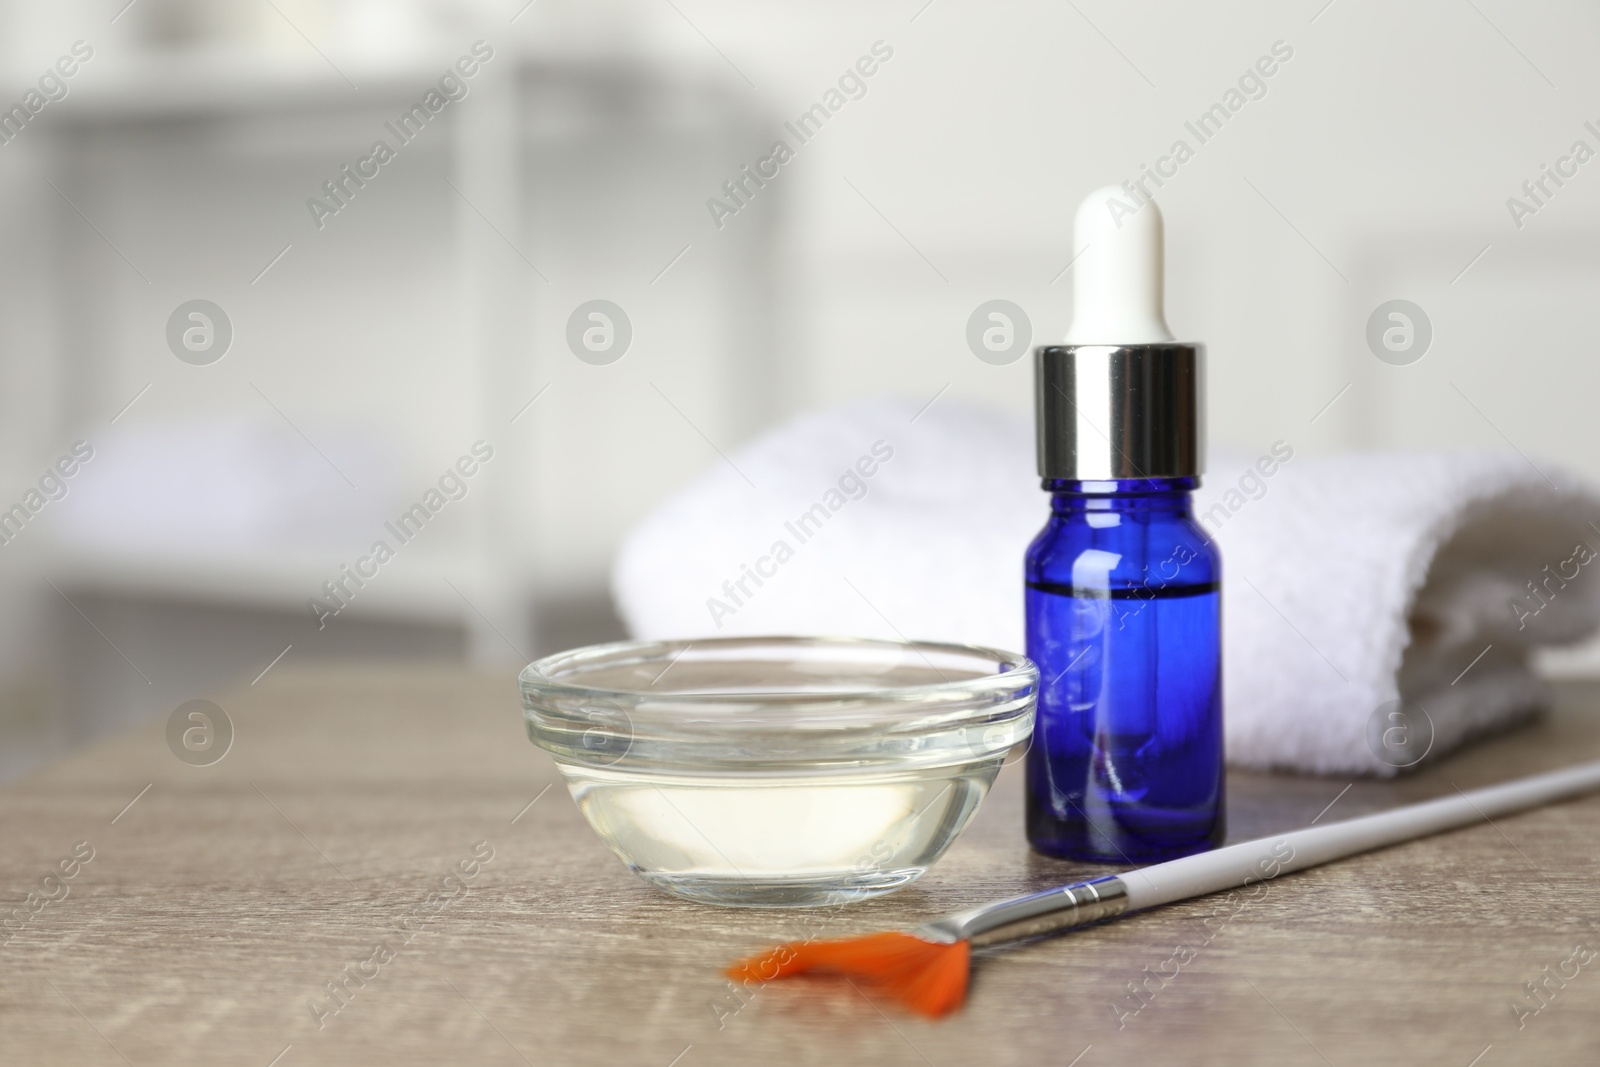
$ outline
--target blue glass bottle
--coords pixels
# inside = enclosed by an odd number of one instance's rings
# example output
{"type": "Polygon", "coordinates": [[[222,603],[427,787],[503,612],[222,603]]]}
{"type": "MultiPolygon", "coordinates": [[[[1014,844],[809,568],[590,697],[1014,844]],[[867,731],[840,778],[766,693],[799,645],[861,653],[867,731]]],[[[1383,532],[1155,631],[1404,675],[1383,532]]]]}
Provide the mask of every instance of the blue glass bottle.
{"type": "Polygon", "coordinates": [[[1216,847],[1224,836],[1220,588],[1221,556],[1192,515],[1191,494],[1198,476],[1094,481],[1047,479],[1052,516],[1026,553],[1027,654],[1041,669],[1036,727],[1027,760],[1027,835],[1034,848],[1048,855],[1118,864],[1156,862],[1216,847]]]}

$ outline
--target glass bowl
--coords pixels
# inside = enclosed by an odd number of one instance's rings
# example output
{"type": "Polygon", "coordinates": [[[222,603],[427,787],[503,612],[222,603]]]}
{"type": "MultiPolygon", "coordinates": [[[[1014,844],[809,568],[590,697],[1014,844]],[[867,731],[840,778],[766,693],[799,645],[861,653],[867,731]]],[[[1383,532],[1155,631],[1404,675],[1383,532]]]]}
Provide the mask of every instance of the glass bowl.
{"type": "Polygon", "coordinates": [[[669,893],[708,903],[751,906],[804,906],[842,903],[902,888],[923,874],[968,824],[1011,748],[1031,736],[1038,671],[1024,656],[966,645],[860,639],[795,637],[616,643],[573,650],[541,659],[522,670],[520,685],[529,737],[554,758],[578,806],[596,833],[636,874],[669,893]]]}

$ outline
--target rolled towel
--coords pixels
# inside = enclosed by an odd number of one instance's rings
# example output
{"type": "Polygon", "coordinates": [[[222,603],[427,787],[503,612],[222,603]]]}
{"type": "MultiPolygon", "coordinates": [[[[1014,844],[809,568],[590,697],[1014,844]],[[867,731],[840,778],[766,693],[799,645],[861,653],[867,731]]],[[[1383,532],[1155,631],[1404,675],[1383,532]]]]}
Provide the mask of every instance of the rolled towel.
{"type": "MultiPolygon", "coordinates": [[[[1364,453],[1312,459],[1282,440],[1260,454],[1214,453],[1196,500],[1197,517],[1222,547],[1226,752],[1233,765],[1386,776],[1537,713],[1547,696],[1528,659],[1533,648],[1579,642],[1600,625],[1600,498],[1559,472],[1539,469],[1514,451],[1364,453]]],[[[656,509],[627,537],[613,569],[613,595],[632,633],[642,638],[787,633],[881,635],[1024,648],[1022,556],[1048,515],[1048,500],[1034,473],[1032,430],[1025,420],[942,400],[923,411],[910,402],[872,401],[805,415],[741,448],[656,509]]]]}

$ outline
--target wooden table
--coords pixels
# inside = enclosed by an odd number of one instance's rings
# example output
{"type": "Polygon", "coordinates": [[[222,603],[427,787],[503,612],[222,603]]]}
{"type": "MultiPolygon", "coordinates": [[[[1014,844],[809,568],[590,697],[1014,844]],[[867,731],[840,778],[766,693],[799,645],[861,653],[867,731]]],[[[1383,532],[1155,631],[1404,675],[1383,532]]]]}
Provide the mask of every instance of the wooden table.
{"type": "MultiPolygon", "coordinates": [[[[0,952],[0,1062],[7,1064],[573,1064],[1057,1064],[1499,1064],[1600,1062],[1600,957],[1549,988],[1543,1009],[1518,1017],[1511,1004],[1533,1005],[1522,983],[1560,970],[1579,944],[1600,950],[1600,796],[1283,878],[1237,909],[1205,899],[980,960],[966,1011],[940,1024],[909,1018],[832,980],[801,980],[743,994],[718,975],[723,961],[782,936],[796,914],[719,909],[673,901],[644,886],[589,833],[546,758],[524,739],[512,680],[441,669],[354,666],[298,670],[284,664],[254,687],[218,698],[237,730],[231,751],[211,767],[187,766],[169,751],[163,723],[105,742],[0,791],[0,891],[23,908],[29,891],[62,898],[38,907],[0,952]],[[1133,1015],[1126,987],[1178,957],[1188,961],[1133,1015]],[[344,982],[343,1002],[329,998],[328,982],[344,982]]],[[[1230,777],[1230,822],[1235,839],[1328,820],[1600,755],[1600,686],[1567,686],[1544,724],[1468,750],[1426,773],[1395,783],[1240,774],[1230,777]]],[[[950,855],[915,887],[826,917],[838,935],[909,924],[956,907],[1071,879],[1090,869],[1030,855],[1022,839],[1018,769],[1011,767],[950,855]]]]}

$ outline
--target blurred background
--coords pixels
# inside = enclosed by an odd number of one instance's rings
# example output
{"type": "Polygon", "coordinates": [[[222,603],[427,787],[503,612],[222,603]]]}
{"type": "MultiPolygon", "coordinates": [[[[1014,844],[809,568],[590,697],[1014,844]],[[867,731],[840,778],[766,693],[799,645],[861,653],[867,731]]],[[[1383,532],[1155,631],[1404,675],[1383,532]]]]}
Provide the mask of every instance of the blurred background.
{"type": "Polygon", "coordinates": [[[1021,307],[1034,343],[1059,338],[1071,317],[1071,214],[1086,191],[1160,167],[1168,236],[1168,318],[1179,335],[1209,344],[1212,439],[1259,450],[1282,438],[1305,450],[1487,443],[1600,478],[1593,423],[1595,287],[1600,281],[1600,166],[1573,146],[1600,147],[1593,3],[1484,0],[1150,3],[934,0],[581,0],[2,0],[0,26],[0,510],[0,776],[11,775],[101,732],[252,681],[290,657],[440,657],[504,664],[621,632],[606,589],[611,554],[632,523],[725,452],[801,410],[880,393],[988,404],[1030,420],[1031,364],[977,359],[966,338],[969,316],[991,299],[1021,307]],[[1366,336],[1374,309],[1397,298],[1416,304],[1432,330],[1425,357],[1398,367],[1375,358],[1366,336]],[[1187,127],[1220,102],[1229,116],[1202,141],[1187,127]],[[1182,138],[1193,157],[1158,164],[1182,138]]]}

